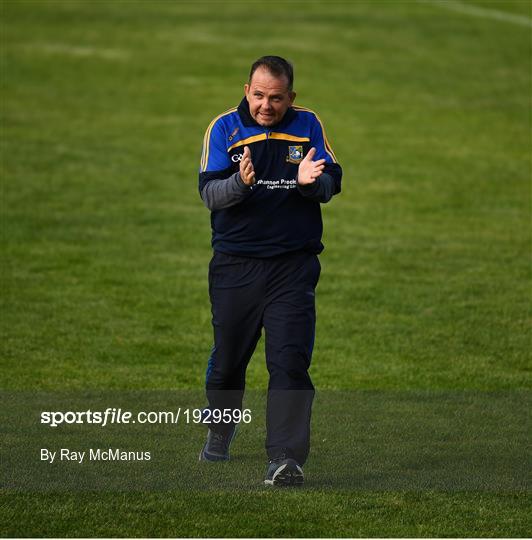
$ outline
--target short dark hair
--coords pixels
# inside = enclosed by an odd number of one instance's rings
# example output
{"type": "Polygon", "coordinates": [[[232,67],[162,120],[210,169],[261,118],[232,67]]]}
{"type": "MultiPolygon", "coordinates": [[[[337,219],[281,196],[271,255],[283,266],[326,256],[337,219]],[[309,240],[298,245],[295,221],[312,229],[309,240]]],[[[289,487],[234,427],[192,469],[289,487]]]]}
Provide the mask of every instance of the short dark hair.
{"type": "Polygon", "coordinates": [[[263,56],[254,62],[251,67],[249,79],[250,82],[255,71],[260,67],[266,68],[270,73],[276,77],[280,77],[285,76],[288,80],[288,90],[292,92],[294,76],[292,63],[279,56],[263,56]]]}

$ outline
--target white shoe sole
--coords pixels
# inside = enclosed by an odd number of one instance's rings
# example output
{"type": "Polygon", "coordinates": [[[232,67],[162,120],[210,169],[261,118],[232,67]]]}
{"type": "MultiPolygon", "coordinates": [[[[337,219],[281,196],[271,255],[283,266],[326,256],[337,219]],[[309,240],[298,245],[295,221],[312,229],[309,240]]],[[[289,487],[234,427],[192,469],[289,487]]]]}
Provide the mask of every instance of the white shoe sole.
{"type": "Polygon", "coordinates": [[[263,481],[265,485],[282,486],[301,486],[304,482],[304,475],[302,469],[297,464],[295,468],[289,467],[287,463],[279,467],[275,472],[271,480],[267,479],[263,481]]]}

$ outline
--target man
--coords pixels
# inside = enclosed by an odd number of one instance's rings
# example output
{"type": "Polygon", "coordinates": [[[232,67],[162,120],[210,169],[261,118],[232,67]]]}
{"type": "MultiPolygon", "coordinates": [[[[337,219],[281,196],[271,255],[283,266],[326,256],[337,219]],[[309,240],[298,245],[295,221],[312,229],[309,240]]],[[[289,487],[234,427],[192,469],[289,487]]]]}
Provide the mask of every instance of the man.
{"type": "MultiPolygon", "coordinates": [[[[269,375],[266,448],[269,461],[265,482],[269,485],[297,485],[303,482],[302,467],[308,456],[310,444],[310,420],[314,389],[308,372],[314,343],[315,319],[314,293],[320,273],[320,265],[317,255],[323,250],[320,203],[325,203],[340,191],[342,171],[327,140],[321,122],[313,111],[294,106],[293,69],[290,63],[278,56],[263,56],[252,65],[248,84],[244,85],[245,97],[238,106],[214,118],[205,133],[199,178],[199,190],[204,203],[211,211],[213,257],[209,267],[209,290],[213,316],[214,344],[207,368],[206,391],[210,411],[240,411],[245,385],[245,371],[264,327],[266,336],[266,359],[269,375]]],[[[229,459],[229,448],[235,432],[235,422],[210,422],[206,441],[199,460],[218,461],[229,459]]]]}

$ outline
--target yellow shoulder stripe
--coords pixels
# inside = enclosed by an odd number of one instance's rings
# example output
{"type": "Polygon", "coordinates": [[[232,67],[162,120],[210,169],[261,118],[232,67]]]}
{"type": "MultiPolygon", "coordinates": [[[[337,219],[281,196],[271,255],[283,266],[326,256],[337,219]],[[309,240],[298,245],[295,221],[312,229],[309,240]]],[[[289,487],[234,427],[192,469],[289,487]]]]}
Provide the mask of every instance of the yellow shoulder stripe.
{"type": "Polygon", "coordinates": [[[210,141],[210,135],[213,127],[217,120],[223,117],[236,111],[238,108],[234,107],[217,116],[212,120],[208,127],[204,136],[203,148],[200,167],[202,172],[205,171],[208,164],[210,141]]]}
{"type": "Polygon", "coordinates": [[[321,128],[324,141],[325,149],[335,164],[337,160],[330,144],[327,138],[323,124],[320,119],[318,115],[313,111],[307,108],[297,106],[293,106],[293,109],[312,113],[315,116],[319,123],[321,128]]]}
{"type": "Polygon", "coordinates": [[[299,142],[308,142],[310,139],[307,137],[300,137],[285,133],[271,132],[268,137],[265,133],[260,134],[243,139],[235,143],[227,149],[228,152],[235,148],[248,144],[262,140],[266,140],[267,138],[279,140],[283,140],[299,142]]]}
{"type": "Polygon", "coordinates": [[[235,143],[227,149],[228,152],[233,149],[238,147],[241,146],[262,140],[266,140],[267,138],[266,133],[261,133],[263,134],[260,134],[243,139],[235,143]]]}
{"type": "Polygon", "coordinates": [[[300,137],[285,133],[271,132],[270,134],[270,138],[272,139],[285,140],[297,142],[307,142],[311,140],[307,137],[300,137]]]}

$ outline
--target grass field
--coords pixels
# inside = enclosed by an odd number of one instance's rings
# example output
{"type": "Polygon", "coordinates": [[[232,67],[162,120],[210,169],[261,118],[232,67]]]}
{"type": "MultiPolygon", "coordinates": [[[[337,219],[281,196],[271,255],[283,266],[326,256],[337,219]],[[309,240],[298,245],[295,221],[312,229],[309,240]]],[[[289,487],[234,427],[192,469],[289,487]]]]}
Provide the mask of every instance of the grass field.
{"type": "MultiPolygon", "coordinates": [[[[383,417],[407,396],[460,394],[488,404],[492,393],[518,400],[515,408],[503,407],[493,417],[508,427],[525,418],[514,433],[530,433],[530,418],[523,409],[530,400],[531,186],[532,4],[528,1],[423,2],[405,1],[300,2],[58,1],[1,0],[2,232],[2,390],[4,394],[103,391],[194,391],[202,387],[211,338],[206,268],[211,254],[209,216],[197,193],[197,173],[204,130],[214,116],[239,102],[251,62],[263,54],[279,54],[295,62],[297,104],[318,110],[344,172],[343,193],[323,208],[325,228],[321,278],[317,293],[318,321],[312,376],[319,395],[365,392],[387,396],[383,417]]],[[[221,475],[247,476],[243,487],[226,487],[210,469],[209,490],[177,485],[172,491],[43,492],[3,488],[1,495],[0,530],[3,536],[531,536],[529,481],[518,487],[439,489],[429,481],[424,488],[364,484],[353,474],[352,486],[312,483],[312,477],[326,479],[322,465],[342,447],[342,434],[348,429],[352,460],[357,460],[357,424],[338,422],[333,398],[316,411],[315,445],[306,469],[310,485],[299,491],[270,491],[260,486],[265,466],[260,419],[243,444],[247,452],[241,466],[237,457],[221,475]],[[330,447],[319,431],[336,426],[330,447]]],[[[175,469],[194,467],[203,433],[190,431],[190,445],[175,455],[175,469]]],[[[261,345],[247,370],[249,389],[264,389],[267,377],[261,345]]],[[[409,411],[422,422],[424,409],[410,405],[409,411]]]]}

